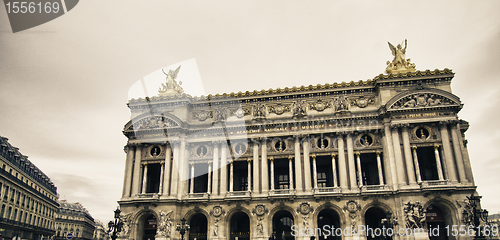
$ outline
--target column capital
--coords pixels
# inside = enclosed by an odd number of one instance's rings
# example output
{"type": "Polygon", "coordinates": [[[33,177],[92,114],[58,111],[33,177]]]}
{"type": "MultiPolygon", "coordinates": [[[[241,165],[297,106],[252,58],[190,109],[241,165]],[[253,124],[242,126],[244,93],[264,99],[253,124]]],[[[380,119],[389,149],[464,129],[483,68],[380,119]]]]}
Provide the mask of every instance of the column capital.
{"type": "Polygon", "coordinates": [[[337,156],[337,153],[333,153],[332,152],[331,157],[333,157],[333,158],[337,156]]]}
{"type": "Polygon", "coordinates": [[[383,152],[379,151],[376,151],[376,155],[379,156],[381,156],[379,155],[383,152]]]}
{"type": "Polygon", "coordinates": [[[443,128],[447,126],[450,122],[449,120],[445,120],[443,121],[439,121],[438,124],[441,128],[443,128]]]}
{"type": "Polygon", "coordinates": [[[417,149],[417,146],[411,146],[412,149],[415,150],[417,149]]]}
{"type": "Polygon", "coordinates": [[[247,162],[250,163],[252,162],[252,159],[248,158],[250,159],[247,159],[247,162]]]}
{"type": "Polygon", "coordinates": [[[161,162],[160,163],[161,166],[165,165],[165,162],[163,161],[161,162]]]}
{"type": "Polygon", "coordinates": [[[292,156],[288,156],[289,161],[292,161],[293,157],[292,156]]]}
{"type": "Polygon", "coordinates": [[[313,155],[309,155],[314,159],[316,159],[316,155],[315,154],[311,154],[313,155]]]}
{"type": "Polygon", "coordinates": [[[355,154],[358,158],[360,156],[360,152],[356,152],[355,154]]]}
{"type": "Polygon", "coordinates": [[[434,145],[434,149],[436,150],[439,149],[440,145],[439,144],[435,144],[437,145],[434,145]]]}
{"type": "Polygon", "coordinates": [[[406,129],[410,127],[410,124],[408,123],[402,123],[398,125],[400,125],[400,127],[403,127],[401,128],[406,129]]]}
{"type": "Polygon", "coordinates": [[[397,129],[401,127],[401,124],[390,124],[390,129],[393,130],[399,130],[397,129]]]}
{"type": "Polygon", "coordinates": [[[144,166],[147,166],[149,164],[145,163],[140,163],[144,166]]]}
{"type": "Polygon", "coordinates": [[[174,140],[171,140],[167,141],[171,144],[170,145],[175,147],[180,145],[181,141],[178,139],[174,140]]]}
{"type": "Polygon", "coordinates": [[[274,161],[274,157],[270,157],[269,160],[269,161],[273,162],[274,161]]]}

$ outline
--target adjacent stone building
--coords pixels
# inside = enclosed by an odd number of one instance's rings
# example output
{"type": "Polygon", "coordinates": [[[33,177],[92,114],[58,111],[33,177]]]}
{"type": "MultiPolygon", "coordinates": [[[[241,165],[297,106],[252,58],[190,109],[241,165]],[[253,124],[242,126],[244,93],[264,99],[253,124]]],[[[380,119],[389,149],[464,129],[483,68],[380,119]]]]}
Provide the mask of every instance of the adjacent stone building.
{"type": "Polygon", "coordinates": [[[90,214],[80,203],[69,203],[65,200],[59,201],[60,206],[56,214],[55,220],[55,224],[56,234],[54,239],[59,240],[63,240],[68,239],[68,235],[75,240],[89,240],[94,239],[94,235],[95,225],[93,217],[90,214]]]}
{"type": "MultiPolygon", "coordinates": [[[[449,69],[419,71],[403,56],[406,48],[390,46],[395,57],[386,70],[387,74],[381,74],[370,80],[242,92],[195,97],[185,94],[175,79],[179,68],[167,73],[167,80],[156,97],[132,99],[128,102],[132,118],[125,126],[123,132],[127,138],[125,173],[122,198],[119,202],[125,226],[118,238],[134,240],[181,239],[176,227],[184,217],[191,228],[184,237],[198,240],[209,239],[232,240],[256,239],[265,240],[274,235],[278,239],[310,239],[310,236],[293,236],[305,232],[300,229],[314,229],[326,226],[343,229],[362,226],[373,228],[392,227],[396,229],[425,227],[428,232],[415,237],[426,240],[431,229],[439,229],[441,234],[430,239],[456,239],[445,234],[446,226],[463,225],[461,213],[467,196],[475,192],[474,180],[464,134],[469,124],[457,116],[463,105],[459,97],[453,94],[450,84],[455,74],[449,69]]],[[[316,237],[325,239],[386,239],[373,233],[363,234],[360,228],[360,236],[323,236],[316,232],[316,237]]],[[[402,236],[393,236],[394,239],[410,239],[402,236]]]]}
{"type": "Polygon", "coordinates": [[[11,145],[6,137],[0,137],[0,233],[1,237],[6,238],[39,239],[52,237],[55,233],[54,228],[54,215],[58,207],[57,198],[58,200],[57,189],[48,176],[46,175],[29,160],[27,156],[21,154],[18,148],[11,145]]]}

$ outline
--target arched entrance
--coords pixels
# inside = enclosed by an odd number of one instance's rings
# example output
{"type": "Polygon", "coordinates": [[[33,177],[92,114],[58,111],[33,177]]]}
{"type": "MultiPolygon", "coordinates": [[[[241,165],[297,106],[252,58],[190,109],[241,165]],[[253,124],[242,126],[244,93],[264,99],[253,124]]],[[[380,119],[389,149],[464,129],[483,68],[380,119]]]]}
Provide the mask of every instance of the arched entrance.
{"type": "Polygon", "coordinates": [[[208,224],[207,219],[204,214],[200,213],[197,213],[191,217],[189,224],[190,226],[189,236],[189,240],[206,240],[207,238],[207,232],[208,224]]]}
{"type": "Polygon", "coordinates": [[[291,228],[294,223],[293,215],[289,212],[285,210],[280,210],[274,214],[272,223],[273,223],[272,231],[274,235],[275,235],[277,240],[292,240],[295,238],[290,234],[292,233],[291,228]]]}
{"type": "Polygon", "coordinates": [[[231,218],[230,223],[230,240],[249,240],[250,238],[250,222],[249,218],[247,214],[243,212],[239,212],[234,214],[231,218]]]}
{"type": "MultiPolygon", "coordinates": [[[[324,230],[323,226],[328,226],[327,229],[331,230],[330,235],[331,236],[326,236],[326,240],[340,240],[341,238],[341,234],[338,236],[335,235],[335,229],[341,229],[340,220],[340,218],[337,212],[332,209],[323,209],[323,210],[319,212],[317,219],[318,229],[319,227],[322,231],[324,230]]],[[[320,236],[316,236],[316,239],[325,239],[322,234],[321,238],[320,236]]]]}
{"type": "Polygon", "coordinates": [[[426,218],[427,228],[430,234],[429,238],[431,239],[429,240],[448,240],[445,227],[450,224],[446,222],[444,212],[443,213],[442,209],[435,205],[430,205],[426,210],[426,218]]]}
{"type": "Polygon", "coordinates": [[[382,220],[387,219],[387,215],[385,211],[378,207],[372,207],[365,212],[365,225],[367,230],[364,234],[367,236],[367,240],[383,240],[392,239],[389,237],[384,237],[384,234],[378,231],[379,230],[375,231],[375,229],[381,229],[386,228],[389,226],[385,226],[382,220]]]}
{"type": "Polygon", "coordinates": [[[156,233],[157,229],[157,221],[156,217],[152,214],[148,215],[143,222],[143,231],[142,240],[154,240],[155,238],[156,233]]]}

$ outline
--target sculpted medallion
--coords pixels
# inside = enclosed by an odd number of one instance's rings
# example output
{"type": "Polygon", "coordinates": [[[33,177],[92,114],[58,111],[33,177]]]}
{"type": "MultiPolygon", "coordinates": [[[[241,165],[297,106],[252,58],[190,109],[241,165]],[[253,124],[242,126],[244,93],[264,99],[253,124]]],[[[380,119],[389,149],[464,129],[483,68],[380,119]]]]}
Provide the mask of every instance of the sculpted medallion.
{"type": "Polygon", "coordinates": [[[211,215],[215,217],[219,217],[225,213],[225,212],[221,206],[214,206],[212,210],[210,212],[211,215]]]}
{"type": "Polygon", "coordinates": [[[266,209],[264,205],[260,204],[258,204],[252,211],[252,213],[256,214],[258,216],[262,216],[268,212],[268,210],[266,209]]]}
{"type": "Polygon", "coordinates": [[[313,210],[309,203],[301,203],[299,207],[297,208],[297,212],[299,212],[303,214],[303,215],[307,215],[308,214],[313,210]]]}

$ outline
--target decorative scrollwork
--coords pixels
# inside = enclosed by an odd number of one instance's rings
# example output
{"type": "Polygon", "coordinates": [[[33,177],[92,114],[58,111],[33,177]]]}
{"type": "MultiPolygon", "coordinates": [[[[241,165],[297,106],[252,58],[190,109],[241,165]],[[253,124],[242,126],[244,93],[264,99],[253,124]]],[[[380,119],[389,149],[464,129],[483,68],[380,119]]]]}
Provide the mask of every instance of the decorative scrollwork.
{"type": "Polygon", "coordinates": [[[359,107],[360,108],[364,108],[368,106],[369,105],[374,103],[374,98],[372,97],[368,97],[360,96],[359,98],[351,99],[350,101],[351,105],[354,105],[359,107]]]}
{"type": "Polygon", "coordinates": [[[450,99],[443,96],[437,94],[427,93],[416,93],[418,94],[413,94],[405,97],[399,100],[392,105],[389,109],[396,109],[417,108],[430,107],[457,104],[450,99]]]}
{"type": "Polygon", "coordinates": [[[316,100],[318,101],[309,104],[309,108],[313,110],[319,111],[323,111],[328,108],[330,107],[330,103],[322,100],[320,99],[316,100]]]}
{"type": "Polygon", "coordinates": [[[299,212],[304,215],[306,215],[310,213],[313,209],[310,205],[309,203],[305,202],[303,203],[301,203],[297,209],[297,212],[299,212]]]}
{"type": "Polygon", "coordinates": [[[215,217],[219,217],[224,214],[225,214],[225,212],[221,206],[214,206],[212,210],[210,210],[210,215],[214,216],[215,217]]]}
{"type": "Polygon", "coordinates": [[[279,104],[269,106],[269,111],[270,113],[274,113],[278,115],[282,115],[283,113],[291,111],[290,110],[290,106],[288,105],[284,105],[280,103],[277,103],[279,104]]]}
{"type": "Polygon", "coordinates": [[[258,216],[262,216],[267,213],[268,213],[268,211],[265,206],[266,205],[260,204],[258,204],[252,211],[252,213],[257,215],[258,216]]]}

